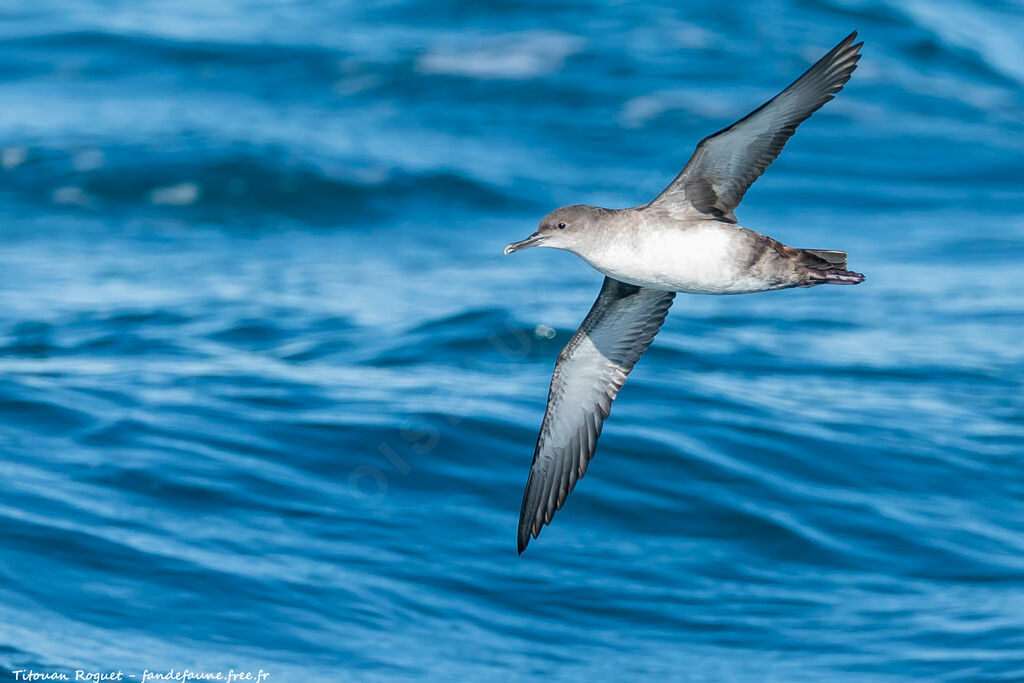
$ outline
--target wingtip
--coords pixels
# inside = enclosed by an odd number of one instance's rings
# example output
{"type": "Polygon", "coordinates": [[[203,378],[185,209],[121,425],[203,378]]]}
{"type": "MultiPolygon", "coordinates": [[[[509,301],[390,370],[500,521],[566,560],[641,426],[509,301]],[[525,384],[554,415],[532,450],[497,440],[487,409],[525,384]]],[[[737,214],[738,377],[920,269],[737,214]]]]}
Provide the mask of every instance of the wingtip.
{"type": "Polygon", "coordinates": [[[520,555],[524,552],[531,540],[538,538],[539,534],[545,523],[537,523],[536,520],[532,523],[528,522],[529,516],[521,512],[519,526],[517,536],[517,548],[520,555]]]}
{"type": "MultiPolygon", "coordinates": [[[[517,546],[518,554],[521,555],[528,545],[531,538],[531,530],[530,525],[527,521],[528,517],[525,511],[525,496],[524,499],[524,510],[521,511],[517,532],[517,546]]],[[[526,489],[529,490],[529,482],[526,489]]]]}
{"type": "Polygon", "coordinates": [[[855,29],[845,38],[841,41],[840,45],[849,46],[854,53],[858,51],[864,46],[864,41],[854,42],[858,37],[859,31],[855,29]]]}

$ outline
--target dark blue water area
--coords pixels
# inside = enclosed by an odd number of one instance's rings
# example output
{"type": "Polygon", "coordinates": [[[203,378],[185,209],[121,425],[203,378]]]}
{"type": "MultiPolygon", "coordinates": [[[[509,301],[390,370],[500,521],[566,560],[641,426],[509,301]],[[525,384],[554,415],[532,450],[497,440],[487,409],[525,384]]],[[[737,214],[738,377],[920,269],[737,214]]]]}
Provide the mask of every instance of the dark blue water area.
{"type": "Polygon", "coordinates": [[[690,3],[260,2],[11,0],[0,11],[0,679],[21,672],[261,669],[275,681],[411,679],[776,680],[1022,680],[1024,672],[1024,7],[1019,3],[844,0],[690,3]],[[516,521],[555,358],[594,300],[602,277],[573,255],[546,249],[503,257],[504,244],[526,236],[549,209],[576,202],[618,207],[645,203],[677,173],[699,139],[755,108],[854,28],[867,43],[849,87],[804,125],[738,210],[741,223],[797,246],[846,250],[866,284],[732,297],[678,296],[665,327],[620,394],[587,477],[524,555],[515,554],[516,521]]]}

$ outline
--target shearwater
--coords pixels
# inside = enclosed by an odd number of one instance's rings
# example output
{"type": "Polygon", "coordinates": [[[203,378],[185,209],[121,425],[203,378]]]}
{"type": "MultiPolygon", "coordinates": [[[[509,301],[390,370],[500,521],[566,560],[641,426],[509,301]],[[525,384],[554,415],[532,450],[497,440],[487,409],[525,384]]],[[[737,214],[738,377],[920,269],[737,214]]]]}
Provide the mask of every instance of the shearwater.
{"type": "Polygon", "coordinates": [[[774,160],[800,124],[841,90],[856,67],[861,46],[854,31],[782,92],[734,124],[703,139],[682,171],[658,197],[644,206],[617,210],[581,205],[562,207],[543,217],[535,234],[506,247],[505,255],[533,246],[564,249],[577,255],[606,276],[596,302],[558,358],[521,508],[517,539],[519,554],[561,507],[579,478],[584,476],[611,405],[639,357],[644,353],[663,323],[676,292],[724,295],[831,284],[858,284],[865,276],[846,270],[847,255],[843,251],[795,248],[738,225],[734,212],[747,190],[774,160]]]}

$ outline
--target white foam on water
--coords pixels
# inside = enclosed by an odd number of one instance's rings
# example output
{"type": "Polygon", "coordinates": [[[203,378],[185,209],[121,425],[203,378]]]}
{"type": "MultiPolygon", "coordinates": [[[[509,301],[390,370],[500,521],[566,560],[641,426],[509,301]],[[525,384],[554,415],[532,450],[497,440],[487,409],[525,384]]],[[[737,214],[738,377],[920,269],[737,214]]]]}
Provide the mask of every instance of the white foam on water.
{"type": "Polygon", "coordinates": [[[529,79],[553,73],[562,67],[566,58],[581,50],[584,40],[576,36],[556,31],[539,31],[489,37],[466,49],[445,48],[426,52],[417,59],[415,68],[422,73],[433,75],[454,75],[485,79],[529,79]]]}
{"type": "Polygon", "coordinates": [[[184,206],[190,205],[196,202],[201,195],[201,190],[198,184],[191,182],[186,182],[178,184],[154,189],[149,194],[149,203],[153,205],[184,206]]]}
{"type": "Polygon", "coordinates": [[[924,0],[911,0],[893,3],[893,7],[910,17],[919,25],[929,30],[944,44],[973,52],[992,69],[1001,75],[1024,85],[1024,43],[1021,38],[1024,27],[1024,16],[1019,12],[1003,12],[980,4],[955,2],[935,3],[924,0]]]}
{"type": "Polygon", "coordinates": [[[9,147],[0,151],[0,165],[5,169],[11,169],[23,164],[27,157],[27,150],[23,147],[9,147]]]}
{"type": "Polygon", "coordinates": [[[72,158],[72,165],[76,172],[86,172],[102,168],[105,162],[105,158],[101,150],[93,148],[86,148],[75,153],[72,158]]]}
{"type": "Polygon", "coordinates": [[[70,206],[91,207],[96,204],[96,199],[87,193],[82,188],[75,186],[63,186],[55,189],[51,196],[54,204],[70,206]]]}

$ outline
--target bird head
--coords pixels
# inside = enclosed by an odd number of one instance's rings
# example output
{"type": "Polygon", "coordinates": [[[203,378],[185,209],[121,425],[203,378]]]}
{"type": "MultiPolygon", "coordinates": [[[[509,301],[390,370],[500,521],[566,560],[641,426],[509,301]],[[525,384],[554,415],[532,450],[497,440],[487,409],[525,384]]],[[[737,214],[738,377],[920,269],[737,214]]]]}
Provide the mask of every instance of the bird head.
{"type": "Polygon", "coordinates": [[[577,246],[581,244],[588,228],[607,210],[585,205],[571,205],[554,210],[540,221],[537,231],[525,239],[508,245],[505,249],[505,256],[530,247],[539,246],[561,249],[575,252],[577,246]]]}

